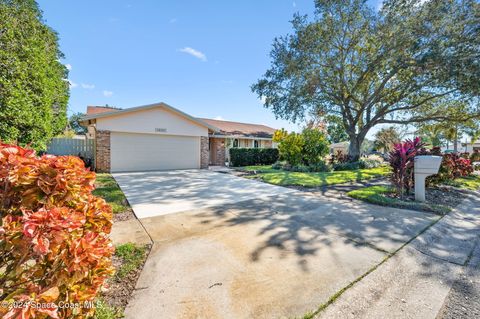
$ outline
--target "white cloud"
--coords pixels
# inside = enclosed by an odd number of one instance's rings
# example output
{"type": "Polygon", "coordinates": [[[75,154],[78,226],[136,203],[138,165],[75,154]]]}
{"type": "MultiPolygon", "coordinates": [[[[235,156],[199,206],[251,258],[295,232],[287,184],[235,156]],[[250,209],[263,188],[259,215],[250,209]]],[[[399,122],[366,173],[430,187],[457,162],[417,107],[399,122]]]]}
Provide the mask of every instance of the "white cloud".
{"type": "Polygon", "coordinates": [[[106,97],[110,97],[114,94],[113,93],[112,91],[104,90],[103,93],[104,96],[106,97]]]}
{"type": "Polygon", "coordinates": [[[65,64],[65,68],[66,66],[67,70],[71,71],[69,70],[72,70],[72,68],[71,64],[65,64]]]}
{"type": "Polygon", "coordinates": [[[215,117],[214,116],[214,120],[226,120],[221,116],[220,115],[215,117]]]}
{"type": "Polygon", "coordinates": [[[264,96],[263,95],[260,99],[261,103],[264,104],[266,103],[266,97],[264,96]]]}
{"type": "Polygon", "coordinates": [[[207,58],[205,54],[200,51],[197,50],[190,47],[186,47],[179,50],[181,52],[186,53],[195,57],[205,62],[207,61],[207,58]]]}
{"type": "Polygon", "coordinates": [[[69,83],[70,88],[74,88],[78,86],[78,84],[70,80],[67,80],[69,83]]]}
{"type": "Polygon", "coordinates": [[[81,83],[81,87],[85,89],[94,89],[95,87],[95,85],[93,84],[81,83]]]}

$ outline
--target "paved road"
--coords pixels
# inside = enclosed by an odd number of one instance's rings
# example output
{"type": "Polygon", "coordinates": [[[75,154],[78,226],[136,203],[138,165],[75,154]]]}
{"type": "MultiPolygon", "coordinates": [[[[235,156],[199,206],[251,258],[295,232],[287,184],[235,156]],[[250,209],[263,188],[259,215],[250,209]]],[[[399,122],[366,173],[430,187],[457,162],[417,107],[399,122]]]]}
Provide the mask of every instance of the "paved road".
{"type": "Polygon", "coordinates": [[[306,312],[314,310],[338,291],[382,261],[389,253],[396,250],[436,220],[438,216],[417,212],[344,201],[337,198],[321,197],[223,174],[204,171],[184,171],[172,173],[115,174],[115,177],[124,191],[136,214],[142,217],[141,221],[154,241],[152,251],[138,282],[134,296],[126,310],[126,318],[257,318],[302,317],[306,312]]]}

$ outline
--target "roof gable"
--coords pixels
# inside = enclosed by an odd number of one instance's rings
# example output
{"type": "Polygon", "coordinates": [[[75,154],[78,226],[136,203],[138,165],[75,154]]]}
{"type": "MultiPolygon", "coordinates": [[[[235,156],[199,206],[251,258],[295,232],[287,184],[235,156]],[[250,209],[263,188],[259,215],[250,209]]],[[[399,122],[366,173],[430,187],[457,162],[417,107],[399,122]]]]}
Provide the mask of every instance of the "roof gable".
{"type": "Polygon", "coordinates": [[[179,110],[163,102],[141,106],[124,109],[114,109],[108,112],[99,112],[92,114],[88,114],[82,118],[82,121],[86,121],[96,119],[109,117],[121,115],[126,115],[130,113],[147,110],[155,108],[164,108],[178,115],[196,123],[209,129],[216,132],[218,128],[190,115],[179,110]]]}

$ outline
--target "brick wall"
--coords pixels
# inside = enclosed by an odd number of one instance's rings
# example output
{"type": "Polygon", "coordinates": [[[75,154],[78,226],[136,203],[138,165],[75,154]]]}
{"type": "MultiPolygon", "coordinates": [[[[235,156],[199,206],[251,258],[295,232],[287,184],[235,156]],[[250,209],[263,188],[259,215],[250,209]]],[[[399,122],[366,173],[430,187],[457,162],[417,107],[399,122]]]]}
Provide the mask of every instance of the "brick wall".
{"type": "Polygon", "coordinates": [[[96,168],[97,172],[110,172],[110,131],[98,130],[96,132],[96,168]]]}
{"type": "Polygon", "coordinates": [[[221,138],[213,138],[213,142],[210,147],[213,147],[213,152],[215,152],[215,155],[211,162],[213,165],[224,166],[225,164],[225,151],[226,153],[225,144],[225,139],[221,138]]]}
{"type": "Polygon", "coordinates": [[[207,137],[202,136],[201,139],[201,146],[200,144],[201,151],[201,155],[200,153],[201,159],[200,168],[203,169],[208,169],[209,163],[209,138],[207,137]]]}

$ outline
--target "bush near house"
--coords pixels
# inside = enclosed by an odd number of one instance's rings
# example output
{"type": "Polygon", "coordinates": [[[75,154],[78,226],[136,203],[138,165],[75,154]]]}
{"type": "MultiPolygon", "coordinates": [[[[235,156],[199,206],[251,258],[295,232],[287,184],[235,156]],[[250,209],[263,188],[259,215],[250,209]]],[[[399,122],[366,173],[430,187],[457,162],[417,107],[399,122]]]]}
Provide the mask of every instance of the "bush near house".
{"type": "Polygon", "coordinates": [[[477,150],[473,152],[470,156],[470,161],[473,162],[480,162],[480,151],[477,151],[477,150]]]}
{"type": "Polygon", "coordinates": [[[232,167],[255,165],[269,165],[274,163],[278,160],[279,156],[279,150],[274,148],[230,148],[230,159],[232,167]]]}
{"type": "Polygon", "coordinates": [[[318,129],[312,128],[306,128],[300,133],[293,132],[289,133],[283,130],[277,131],[275,134],[275,141],[279,143],[278,147],[280,155],[280,159],[286,162],[284,166],[286,168],[296,168],[301,171],[308,171],[310,170],[317,171],[316,167],[320,166],[323,171],[326,167],[324,159],[329,150],[328,141],[324,133],[318,129]],[[307,168],[312,166],[312,169],[307,168]]]}
{"type": "Polygon", "coordinates": [[[80,159],[70,156],[36,156],[34,151],[16,146],[4,144],[0,144],[0,213],[2,217],[0,229],[0,249],[2,253],[0,260],[0,318],[85,318],[93,315],[96,309],[92,307],[81,307],[59,308],[58,304],[85,303],[94,299],[107,278],[113,274],[111,259],[114,249],[108,236],[112,225],[112,212],[110,206],[102,199],[91,194],[94,188],[95,174],[86,168],[80,159]],[[34,307],[39,303],[50,303],[48,308],[34,307]],[[13,302],[22,302],[24,307],[12,307],[13,302]]]}

